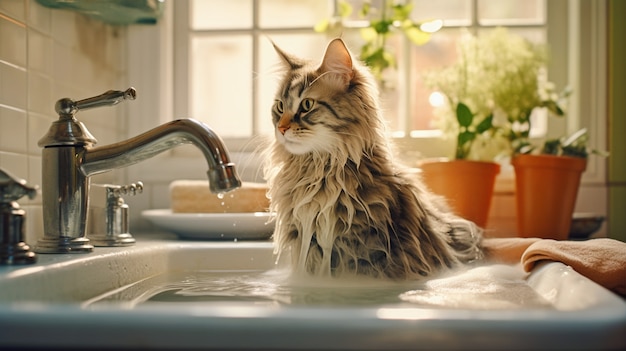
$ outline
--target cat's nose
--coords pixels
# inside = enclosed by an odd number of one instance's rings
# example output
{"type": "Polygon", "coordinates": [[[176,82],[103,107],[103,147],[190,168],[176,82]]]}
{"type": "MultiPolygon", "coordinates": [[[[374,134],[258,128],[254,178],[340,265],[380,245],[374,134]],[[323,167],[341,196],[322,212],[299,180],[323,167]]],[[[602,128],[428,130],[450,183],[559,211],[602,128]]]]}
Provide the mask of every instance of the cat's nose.
{"type": "Polygon", "coordinates": [[[289,125],[285,126],[280,126],[280,125],[277,127],[280,133],[284,135],[287,130],[291,128],[290,127],[289,125]]]}
{"type": "Polygon", "coordinates": [[[287,113],[283,113],[280,119],[277,124],[277,128],[280,132],[280,133],[284,135],[287,130],[291,128],[290,127],[292,121],[293,115],[287,113]]]}

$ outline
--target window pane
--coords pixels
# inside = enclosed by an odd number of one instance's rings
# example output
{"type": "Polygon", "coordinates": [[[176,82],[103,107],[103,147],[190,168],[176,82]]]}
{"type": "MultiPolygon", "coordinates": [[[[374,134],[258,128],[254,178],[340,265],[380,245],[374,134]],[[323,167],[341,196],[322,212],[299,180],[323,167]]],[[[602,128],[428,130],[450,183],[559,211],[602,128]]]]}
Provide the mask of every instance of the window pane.
{"type": "MultiPolygon", "coordinates": [[[[380,11],[383,1],[384,0],[345,0],[351,6],[353,10],[346,19],[348,21],[354,21],[369,20],[375,18],[380,18],[380,11]],[[370,13],[367,18],[364,18],[360,12],[360,11],[365,3],[369,3],[374,10],[370,10],[370,13]]],[[[341,0],[337,0],[338,3],[341,0]]]]}
{"type": "Polygon", "coordinates": [[[263,28],[312,28],[321,20],[328,17],[332,12],[331,2],[327,0],[300,0],[296,1],[290,0],[261,0],[259,3],[259,25],[263,28]]]}
{"type": "MultiPolygon", "coordinates": [[[[402,97],[401,95],[405,85],[400,75],[399,68],[387,69],[382,74],[384,82],[383,86],[379,85],[380,97],[379,101],[383,116],[386,120],[387,124],[387,131],[391,133],[398,132],[404,132],[406,128],[406,117],[401,111],[402,97]]],[[[402,44],[402,36],[398,33],[387,38],[386,45],[386,49],[394,55],[398,61],[407,56],[404,53],[405,48],[402,44]]]]}
{"type": "Polygon", "coordinates": [[[440,127],[435,123],[433,113],[434,107],[431,103],[430,99],[433,91],[425,87],[421,76],[425,71],[433,69],[440,69],[453,64],[457,57],[456,46],[460,37],[461,31],[457,29],[450,29],[440,31],[433,35],[430,41],[422,46],[414,46],[411,65],[420,69],[413,71],[414,78],[412,79],[413,85],[412,87],[413,95],[410,99],[411,103],[411,109],[410,114],[411,118],[410,129],[415,130],[424,130],[437,129],[440,127]]]}
{"type": "Polygon", "coordinates": [[[444,26],[465,26],[471,24],[471,0],[439,0],[435,1],[431,0],[414,0],[414,9],[412,13],[412,17],[415,21],[419,21],[431,19],[442,19],[444,22],[444,26]]]}
{"type": "Polygon", "coordinates": [[[191,20],[190,25],[192,29],[200,30],[215,29],[252,28],[252,0],[191,0],[189,8],[191,20]]]}
{"type": "MultiPolygon", "coordinates": [[[[534,43],[541,44],[547,44],[546,32],[545,29],[539,28],[534,28],[531,27],[527,28],[508,28],[508,31],[513,34],[518,35],[534,43]]],[[[478,35],[481,35],[481,33],[492,30],[490,29],[482,29],[478,31],[478,35]]]]}
{"type": "MultiPolygon", "coordinates": [[[[257,113],[257,122],[258,130],[263,134],[273,134],[273,125],[271,121],[271,108],[274,101],[274,96],[281,77],[280,68],[280,59],[273,47],[270,41],[265,38],[261,38],[259,45],[259,73],[257,77],[258,84],[257,103],[258,108],[257,113]]],[[[323,35],[312,33],[305,34],[271,34],[270,39],[283,51],[303,58],[310,59],[316,62],[321,62],[327,42],[327,38],[323,35]]]]}
{"type": "Polygon", "coordinates": [[[204,36],[196,35],[191,38],[190,63],[190,107],[191,117],[204,121],[208,124],[222,137],[252,137],[252,84],[251,80],[252,72],[252,39],[250,35],[227,36],[204,36]]]}
{"type": "Polygon", "coordinates": [[[504,25],[527,24],[544,24],[546,16],[545,11],[545,0],[527,0],[523,1],[515,0],[478,0],[478,19],[480,24],[485,25],[504,25]]]}

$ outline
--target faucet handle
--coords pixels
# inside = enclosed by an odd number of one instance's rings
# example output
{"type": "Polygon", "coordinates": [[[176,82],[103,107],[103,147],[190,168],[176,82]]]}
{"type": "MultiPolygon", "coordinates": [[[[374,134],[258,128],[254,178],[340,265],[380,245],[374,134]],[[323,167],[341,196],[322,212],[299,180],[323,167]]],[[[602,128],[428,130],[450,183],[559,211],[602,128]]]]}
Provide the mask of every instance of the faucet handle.
{"type": "Polygon", "coordinates": [[[24,234],[24,227],[26,212],[22,209],[16,201],[27,194],[31,199],[35,197],[37,192],[37,186],[33,187],[27,186],[25,181],[15,177],[0,168],[0,265],[23,264],[30,264],[36,262],[37,256],[23,240],[24,234]]]}
{"type": "Polygon", "coordinates": [[[119,186],[121,185],[107,185],[105,186],[107,193],[107,201],[119,198],[123,195],[127,195],[132,196],[139,194],[143,192],[143,182],[139,181],[128,185],[119,186]]]}
{"type": "Polygon", "coordinates": [[[36,196],[38,187],[37,186],[31,187],[27,185],[25,180],[16,178],[9,173],[1,169],[0,170],[0,202],[4,203],[8,203],[16,201],[26,195],[31,199],[32,199],[36,196]]]}
{"type": "Polygon", "coordinates": [[[68,98],[64,98],[57,101],[55,105],[55,110],[60,116],[67,115],[73,116],[79,110],[81,110],[105,106],[111,106],[116,105],[124,100],[136,100],[136,88],[131,87],[123,91],[110,90],[100,95],[77,101],[68,98]]]}
{"type": "Polygon", "coordinates": [[[100,202],[100,206],[96,205],[90,207],[87,227],[88,235],[94,246],[129,246],[134,244],[135,240],[129,231],[129,207],[125,202],[121,195],[126,195],[133,196],[143,192],[143,183],[140,181],[127,185],[99,184],[93,184],[91,189],[94,192],[91,200],[96,200],[100,202]],[[104,194],[105,199],[102,198],[104,194]]]}
{"type": "Polygon", "coordinates": [[[97,140],[91,134],[82,122],[78,121],[74,116],[78,111],[91,108],[116,105],[125,100],[133,100],[137,97],[135,88],[131,87],[123,91],[110,90],[100,95],[77,101],[67,98],[63,98],[57,101],[55,105],[55,109],[59,116],[58,120],[52,123],[47,133],[39,140],[38,145],[44,148],[48,147],[67,146],[90,146],[96,144],[97,140]]]}

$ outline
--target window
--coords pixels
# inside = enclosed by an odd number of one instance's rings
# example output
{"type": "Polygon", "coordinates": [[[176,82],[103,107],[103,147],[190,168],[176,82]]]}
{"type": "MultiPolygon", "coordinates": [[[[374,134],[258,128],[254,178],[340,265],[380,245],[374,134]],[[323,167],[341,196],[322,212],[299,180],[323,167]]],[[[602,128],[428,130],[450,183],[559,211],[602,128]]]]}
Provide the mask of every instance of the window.
{"type": "Polygon", "coordinates": [[[273,129],[269,116],[277,79],[274,74],[278,61],[272,42],[295,54],[305,57],[318,57],[320,48],[326,46],[326,38],[312,30],[316,22],[332,13],[331,2],[316,0],[241,0],[224,2],[219,0],[174,1],[176,8],[175,23],[177,52],[183,52],[175,64],[182,67],[176,77],[176,91],[187,91],[175,100],[175,113],[199,119],[211,126],[235,151],[241,148],[233,145],[248,145],[249,140],[258,135],[269,135],[273,129]]]}
{"type": "MultiPolygon", "coordinates": [[[[274,74],[278,58],[272,47],[272,41],[288,52],[315,60],[320,59],[329,37],[313,30],[314,24],[333,15],[339,0],[191,0],[172,2],[175,7],[175,47],[176,57],[175,92],[175,114],[199,119],[207,123],[223,137],[234,152],[254,144],[254,137],[271,134],[272,130],[269,113],[277,80],[274,74]]],[[[396,53],[400,65],[391,78],[394,89],[384,91],[383,104],[391,135],[412,144],[431,141],[440,136],[437,126],[433,123],[433,109],[429,101],[430,92],[421,84],[420,72],[450,63],[455,59],[455,46],[460,33],[459,28],[465,27],[476,33],[497,26],[505,26],[535,42],[549,42],[552,37],[563,38],[563,29],[548,27],[550,16],[566,17],[568,13],[557,6],[565,6],[563,2],[550,2],[544,0],[413,0],[414,8],[412,14],[415,20],[442,19],[445,26],[424,45],[415,46],[398,34],[389,44],[396,53]]],[[[567,84],[567,51],[552,53],[550,72],[552,81],[560,88],[567,84]]],[[[361,44],[358,32],[360,18],[355,15],[352,23],[346,22],[347,29],[342,36],[354,52],[361,44]]],[[[429,143],[425,156],[443,156],[439,143],[429,143]]],[[[355,9],[366,0],[350,0],[355,9]]],[[[382,0],[373,0],[374,6],[378,6],[382,0]]]]}

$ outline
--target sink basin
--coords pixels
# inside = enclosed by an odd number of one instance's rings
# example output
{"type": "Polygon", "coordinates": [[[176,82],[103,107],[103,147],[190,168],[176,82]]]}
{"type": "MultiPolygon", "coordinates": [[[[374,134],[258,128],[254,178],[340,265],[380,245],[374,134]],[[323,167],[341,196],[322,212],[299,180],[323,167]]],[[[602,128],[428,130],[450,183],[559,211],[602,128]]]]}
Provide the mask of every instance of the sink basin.
{"type": "Polygon", "coordinates": [[[137,244],[131,247],[97,248],[90,254],[41,255],[35,265],[0,267],[0,348],[79,348],[258,349],[262,350],[313,349],[341,350],[466,349],[497,350],[514,348],[569,349],[626,349],[626,304],[624,300],[560,263],[544,263],[527,276],[522,276],[520,267],[495,265],[484,266],[426,282],[388,283],[369,281],[302,279],[291,277],[274,255],[271,241],[184,241],[153,235],[136,235],[137,244]]]}

